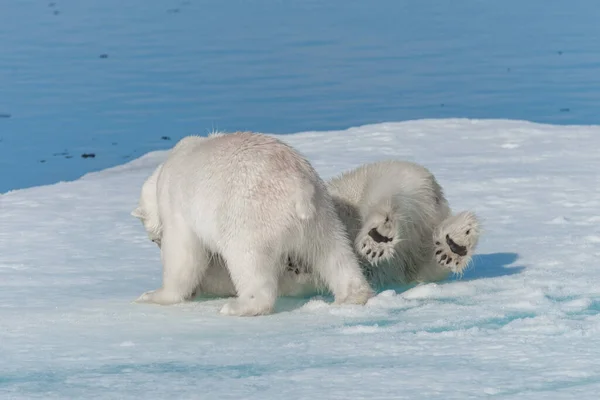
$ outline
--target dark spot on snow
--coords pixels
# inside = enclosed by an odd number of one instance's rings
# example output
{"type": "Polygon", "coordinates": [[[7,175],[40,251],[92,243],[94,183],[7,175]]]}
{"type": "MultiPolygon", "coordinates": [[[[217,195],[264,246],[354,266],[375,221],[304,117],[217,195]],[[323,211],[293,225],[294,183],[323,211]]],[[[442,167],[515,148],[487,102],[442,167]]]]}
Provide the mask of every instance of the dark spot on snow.
{"type": "Polygon", "coordinates": [[[162,135],[161,140],[169,141],[172,139],[168,136],[163,136],[162,135]]]}
{"type": "Polygon", "coordinates": [[[442,253],[442,250],[437,250],[435,254],[436,255],[438,255],[442,253]]]}
{"type": "Polygon", "coordinates": [[[449,256],[446,262],[446,264],[450,264],[448,263],[452,262],[452,258],[450,257],[449,256]]]}
{"type": "Polygon", "coordinates": [[[95,153],[84,153],[80,156],[83,158],[95,158],[95,153]]]}
{"type": "Polygon", "coordinates": [[[384,253],[384,252],[382,249],[378,255],[380,257],[382,257],[384,253]]]}
{"type": "Polygon", "coordinates": [[[99,58],[104,59],[108,58],[108,54],[102,53],[104,54],[100,54],[99,58]]]}
{"type": "Polygon", "coordinates": [[[448,256],[444,254],[444,256],[443,254],[440,260],[442,261],[446,259],[447,257],[448,256]]]}
{"type": "Polygon", "coordinates": [[[366,251],[366,255],[369,255],[371,253],[371,249],[369,249],[366,251]]]}
{"type": "Polygon", "coordinates": [[[562,108],[561,107],[560,112],[569,112],[570,110],[570,108],[562,108]]]}
{"type": "Polygon", "coordinates": [[[438,241],[436,241],[435,244],[439,246],[441,243],[438,241]]]}
{"type": "Polygon", "coordinates": [[[470,234],[470,229],[466,231],[465,234],[468,235],[470,234]]]}

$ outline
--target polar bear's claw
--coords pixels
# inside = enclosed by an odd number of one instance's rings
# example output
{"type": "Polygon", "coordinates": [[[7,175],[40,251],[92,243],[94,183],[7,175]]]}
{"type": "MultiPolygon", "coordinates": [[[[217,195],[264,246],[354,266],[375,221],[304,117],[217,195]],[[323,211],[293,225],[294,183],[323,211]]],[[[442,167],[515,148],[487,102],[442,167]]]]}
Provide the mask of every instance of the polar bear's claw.
{"type": "Polygon", "coordinates": [[[356,244],[356,251],[371,264],[375,265],[383,261],[390,260],[395,254],[395,246],[398,241],[396,238],[396,230],[388,216],[381,223],[374,226],[369,229],[367,228],[362,229],[361,234],[357,237],[356,244]]]}
{"type": "Polygon", "coordinates": [[[372,228],[368,233],[368,234],[375,242],[382,243],[386,243],[391,241],[394,239],[391,237],[387,237],[382,235],[378,232],[376,228],[372,228]]]}
{"type": "Polygon", "coordinates": [[[390,241],[384,242],[378,242],[369,235],[367,235],[358,242],[358,253],[370,263],[370,264],[375,265],[383,261],[391,259],[395,253],[394,245],[390,241]]]}

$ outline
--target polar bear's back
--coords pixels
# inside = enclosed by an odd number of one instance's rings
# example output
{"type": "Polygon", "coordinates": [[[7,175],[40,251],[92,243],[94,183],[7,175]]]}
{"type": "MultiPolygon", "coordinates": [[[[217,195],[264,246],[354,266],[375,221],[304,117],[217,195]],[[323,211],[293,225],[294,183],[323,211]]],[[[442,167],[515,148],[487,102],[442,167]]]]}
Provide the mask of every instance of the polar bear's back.
{"type": "Polygon", "coordinates": [[[188,137],[181,140],[173,149],[164,164],[159,181],[159,195],[167,205],[180,208],[180,213],[208,236],[226,235],[234,230],[246,230],[271,235],[279,235],[298,219],[296,208],[299,198],[306,194],[318,201],[318,194],[324,191],[324,185],[308,161],[296,151],[277,139],[266,135],[244,132],[238,132],[231,134],[223,134],[206,137],[188,137]],[[266,223],[266,215],[270,221],[281,221],[277,224],[266,223]]]}
{"type": "Polygon", "coordinates": [[[410,214],[412,209],[411,219],[421,219],[423,224],[431,226],[435,225],[440,218],[445,218],[449,210],[443,190],[431,172],[425,167],[416,163],[405,161],[391,160],[373,164],[365,169],[368,177],[362,201],[366,203],[371,202],[378,197],[385,196],[395,197],[397,202],[410,214]]]}
{"type": "Polygon", "coordinates": [[[340,196],[355,204],[368,202],[370,197],[381,197],[385,195],[392,195],[400,193],[414,195],[421,195],[430,194],[434,197],[443,198],[442,189],[431,172],[426,168],[413,162],[394,160],[390,160],[366,164],[332,179],[329,182],[329,189],[340,196]]]}
{"type": "MultiPolygon", "coordinates": [[[[371,210],[389,207],[402,215],[402,219],[422,228],[418,236],[414,236],[416,242],[421,241],[421,237],[429,236],[437,224],[449,214],[450,210],[442,189],[431,172],[426,168],[413,162],[394,160],[366,164],[329,181],[329,189],[338,203],[348,203],[364,218],[371,210]]],[[[406,241],[407,246],[413,245],[406,241]]]]}

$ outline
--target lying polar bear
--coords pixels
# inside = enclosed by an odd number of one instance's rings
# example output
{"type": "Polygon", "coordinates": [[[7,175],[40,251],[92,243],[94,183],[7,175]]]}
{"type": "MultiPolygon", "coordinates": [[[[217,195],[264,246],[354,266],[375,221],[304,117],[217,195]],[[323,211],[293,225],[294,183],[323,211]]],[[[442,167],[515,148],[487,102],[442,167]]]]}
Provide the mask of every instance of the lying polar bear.
{"type": "Polygon", "coordinates": [[[143,185],[138,207],[131,213],[141,220],[150,238],[160,246],[163,269],[163,283],[161,288],[143,294],[137,301],[167,305],[189,300],[200,287],[227,287],[229,294],[238,295],[220,310],[227,315],[258,315],[272,312],[279,290],[280,277],[285,271],[285,259],[290,254],[311,264],[311,276],[334,294],[337,303],[365,304],[373,292],[360,269],[358,261],[325,184],[307,160],[289,146],[272,137],[248,132],[237,132],[232,134],[216,134],[205,137],[190,136],[179,141],[169,154],[165,162],[159,166],[143,185]]]}
{"type": "MultiPolygon", "coordinates": [[[[471,212],[463,212],[453,215],[441,187],[428,169],[415,163],[393,160],[366,164],[332,179],[328,183],[328,189],[334,200],[338,214],[345,225],[359,258],[364,273],[375,288],[390,285],[444,280],[451,273],[462,274],[470,261],[480,236],[480,224],[476,215],[471,212]]],[[[311,271],[306,263],[290,260],[289,269],[299,275],[311,271]]]]}

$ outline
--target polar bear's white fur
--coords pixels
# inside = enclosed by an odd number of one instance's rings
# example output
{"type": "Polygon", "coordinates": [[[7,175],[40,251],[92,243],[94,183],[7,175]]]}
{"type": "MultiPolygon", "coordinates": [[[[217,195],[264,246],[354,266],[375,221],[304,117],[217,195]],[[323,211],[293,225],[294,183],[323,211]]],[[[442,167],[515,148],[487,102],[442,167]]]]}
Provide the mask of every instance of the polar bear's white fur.
{"type": "Polygon", "coordinates": [[[198,289],[207,286],[220,291],[235,289],[238,299],[231,299],[220,311],[229,315],[258,315],[272,312],[285,266],[284,259],[291,255],[311,265],[311,274],[333,293],[337,303],[364,304],[372,294],[371,289],[361,271],[355,254],[324,183],[307,160],[289,146],[270,136],[245,132],[219,134],[202,137],[193,136],[182,139],[170,152],[165,162],[159,166],[143,185],[139,205],[131,214],[141,219],[150,238],[160,246],[163,269],[163,283],[161,288],[143,294],[137,301],[164,304],[174,304],[191,298],[198,289]]]}
{"type": "Polygon", "coordinates": [[[469,263],[480,236],[480,223],[473,212],[461,212],[453,216],[442,189],[431,172],[420,164],[394,160],[363,165],[329,181],[328,188],[333,197],[338,212],[360,257],[362,268],[371,284],[376,287],[417,282],[436,281],[444,279],[451,273],[461,274],[469,263]]]}

